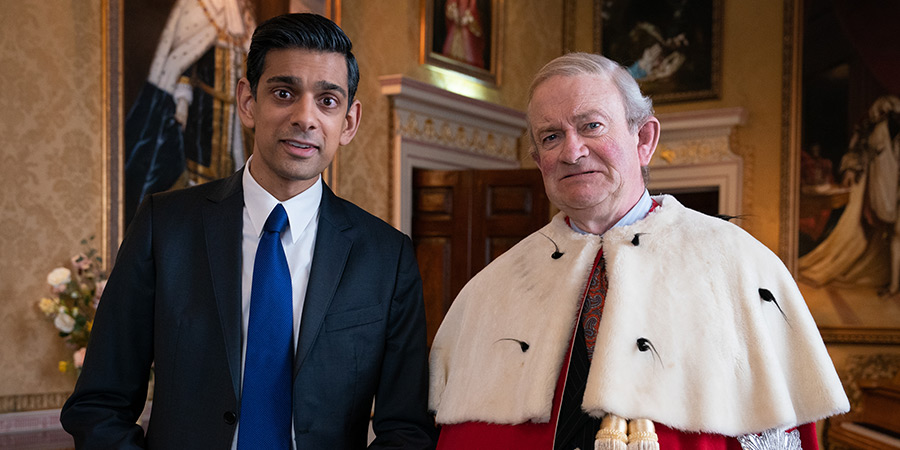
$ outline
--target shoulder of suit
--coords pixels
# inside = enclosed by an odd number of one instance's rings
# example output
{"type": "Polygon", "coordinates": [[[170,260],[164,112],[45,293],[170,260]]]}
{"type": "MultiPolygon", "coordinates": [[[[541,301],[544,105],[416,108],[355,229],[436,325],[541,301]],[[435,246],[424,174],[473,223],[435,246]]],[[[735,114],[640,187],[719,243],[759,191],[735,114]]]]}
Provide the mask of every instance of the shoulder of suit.
{"type": "Polygon", "coordinates": [[[351,226],[356,232],[365,233],[379,234],[383,236],[395,234],[398,237],[406,235],[385,221],[352,202],[336,195],[333,196],[334,204],[330,206],[337,211],[343,213],[351,226]]]}
{"type": "MultiPolygon", "coordinates": [[[[232,177],[227,177],[193,186],[151,194],[155,204],[166,203],[176,203],[196,201],[206,199],[213,199],[221,196],[223,189],[227,189],[229,183],[233,183],[232,177]]],[[[238,186],[234,193],[241,192],[241,187],[238,186]]]]}

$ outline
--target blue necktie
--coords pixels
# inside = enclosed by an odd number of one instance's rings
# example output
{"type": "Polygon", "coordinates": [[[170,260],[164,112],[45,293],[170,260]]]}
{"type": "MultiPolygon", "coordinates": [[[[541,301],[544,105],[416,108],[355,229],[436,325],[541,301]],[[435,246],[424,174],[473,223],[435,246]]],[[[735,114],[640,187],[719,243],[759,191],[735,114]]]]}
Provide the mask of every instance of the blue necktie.
{"type": "Polygon", "coordinates": [[[292,385],[291,380],[293,352],[292,328],[293,324],[291,278],[280,237],[288,222],[287,214],[282,205],[278,204],[269,215],[256,254],[253,271],[247,345],[239,424],[238,449],[291,449],[292,385]]]}

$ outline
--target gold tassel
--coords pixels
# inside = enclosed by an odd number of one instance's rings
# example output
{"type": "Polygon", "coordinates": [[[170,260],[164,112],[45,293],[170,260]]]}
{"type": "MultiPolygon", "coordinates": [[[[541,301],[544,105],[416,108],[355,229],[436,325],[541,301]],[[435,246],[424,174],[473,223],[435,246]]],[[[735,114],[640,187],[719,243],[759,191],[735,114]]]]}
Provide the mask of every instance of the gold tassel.
{"type": "Polygon", "coordinates": [[[647,419],[632,419],[628,425],[628,433],[629,431],[627,450],[659,450],[658,439],[653,422],[647,419]]]}
{"type": "Polygon", "coordinates": [[[594,450],[627,450],[627,437],[626,433],[627,429],[627,423],[625,419],[608,413],[601,421],[601,427],[596,436],[594,450]]]}

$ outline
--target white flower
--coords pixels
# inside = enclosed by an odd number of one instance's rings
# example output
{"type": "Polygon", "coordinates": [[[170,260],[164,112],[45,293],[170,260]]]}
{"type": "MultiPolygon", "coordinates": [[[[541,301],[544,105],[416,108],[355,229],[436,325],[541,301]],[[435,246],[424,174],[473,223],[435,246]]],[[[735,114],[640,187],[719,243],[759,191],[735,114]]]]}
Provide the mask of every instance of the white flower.
{"type": "Polygon", "coordinates": [[[77,368],[82,368],[86,349],[85,347],[81,347],[76,351],[74,352],[73,357],[74,366],[77,368]]]}
{"type": "Polygon", "coordinates": [[[69,269],[62,267],[58,267],[49,273],[47,277],[47,281],[54,289],[58,289],[62,288],[71,281],[71,272],[69,269]]]}
{"type": "Polygon", "coordinates": [[[40,310],[46,315],[50,315],[54,313],[57,309],[59,305],[54,299],[44,297],[40,300],[38,304],[40,310]]]}
{"type": "Polygon", "coordinates": [[[54,320],[54,324],[61,332],[66,333],[70,333],[73,331],[75,324],[75,319],[63,310],[61,307],[59,313],[54,320]]]}

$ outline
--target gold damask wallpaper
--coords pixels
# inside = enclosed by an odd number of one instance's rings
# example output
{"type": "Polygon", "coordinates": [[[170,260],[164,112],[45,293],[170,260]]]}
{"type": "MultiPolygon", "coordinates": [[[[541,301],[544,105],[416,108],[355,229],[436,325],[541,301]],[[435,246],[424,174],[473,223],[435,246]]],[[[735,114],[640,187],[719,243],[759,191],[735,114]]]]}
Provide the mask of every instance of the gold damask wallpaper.
{"type": "MultiPolygon", "coordinates": [[[[9,396],[69,391],[73,385],[73,378],[58,371],[57,362],[70,356],[53,328],[36,307],[36,301],[47,293],[46,276],[50,270],[67,262],[80,249],[79,240],[101,232],[101,115],[100,74],[101,54],[100,1],[31,0],[4,2],[0,22],[0,147],[0,250],[0,341],[3,355],[0,362],[0,400],[9,396]]],[[[16,409],[38,409],[40,404],[0,405],[0,412],[16,409]]],[[[18,402],[29,403],[26,397],[18,402]]]]}

